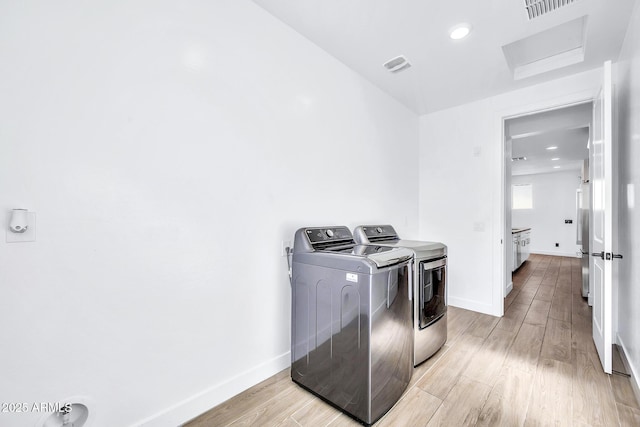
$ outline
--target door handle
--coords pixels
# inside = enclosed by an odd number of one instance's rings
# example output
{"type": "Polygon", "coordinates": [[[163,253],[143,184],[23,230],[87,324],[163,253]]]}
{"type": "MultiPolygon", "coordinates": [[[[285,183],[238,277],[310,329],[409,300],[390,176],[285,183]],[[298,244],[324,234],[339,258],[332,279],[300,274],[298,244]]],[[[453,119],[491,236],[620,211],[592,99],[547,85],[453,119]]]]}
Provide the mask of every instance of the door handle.
{"type": "Polygon", "coordinates": [[[606,255],[606,260],[611,260],[612,258],[619,259],[623,259],[623,256],[620,254],[605,253],[604,250],[603,252],[597,253],[591,253],[592,256],[596,256],[600,257],[604,260],[606,255]]]}

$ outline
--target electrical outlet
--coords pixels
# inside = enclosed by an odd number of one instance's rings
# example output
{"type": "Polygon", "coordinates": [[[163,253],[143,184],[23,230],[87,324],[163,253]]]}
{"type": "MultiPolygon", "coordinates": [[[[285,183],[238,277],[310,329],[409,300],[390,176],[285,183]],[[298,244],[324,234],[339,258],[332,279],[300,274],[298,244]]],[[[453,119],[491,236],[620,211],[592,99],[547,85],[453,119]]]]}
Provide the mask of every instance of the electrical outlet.
{"type": "Polygon", "coordinates": [[[572,219],[565,219],[565,224],[571,224],[573,223],[572,219]]]}
{"type": "Polygon", "coordinates": [[[286,257],[287,255],[287,249],[288,247],[290,251],[292,248],[292,246],[291,241],[284,241],[283,239],[281,249],[281,255],[282,257],[286,257]]]}

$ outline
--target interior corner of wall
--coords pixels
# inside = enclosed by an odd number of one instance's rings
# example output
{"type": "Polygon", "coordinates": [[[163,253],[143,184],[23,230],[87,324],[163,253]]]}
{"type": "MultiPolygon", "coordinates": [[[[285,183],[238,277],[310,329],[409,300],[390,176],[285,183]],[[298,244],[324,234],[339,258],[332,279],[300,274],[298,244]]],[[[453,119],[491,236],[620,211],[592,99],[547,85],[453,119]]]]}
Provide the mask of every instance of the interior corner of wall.
{"type": "Polygon", "coordinates": [[[619,346],[621,350],[620,355],[624,366],[626,370],[630,375],[630,381],[637,403],[640,404],[640,378],[638,368],[639,367],[634,365],[633,361],[629,359],[629,350],[618,333],[616,333],[616,342],[619,346]]]}

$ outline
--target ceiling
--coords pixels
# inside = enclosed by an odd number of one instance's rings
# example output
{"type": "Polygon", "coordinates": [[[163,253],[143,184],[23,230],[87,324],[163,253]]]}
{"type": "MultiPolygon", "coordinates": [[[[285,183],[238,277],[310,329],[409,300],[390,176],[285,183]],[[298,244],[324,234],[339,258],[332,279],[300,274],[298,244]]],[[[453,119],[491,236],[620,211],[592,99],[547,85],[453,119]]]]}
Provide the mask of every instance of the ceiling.
{"type": "Polygon", "coordinates": [[[566,5],[529,21],[524,0],[461,0],[441,1],[393,0],[252,0],[257,4],[418,114],[423,114],[470,102],[530,85],[599,67],[604,61],[617,59],[635,0],[546,0],[552,3],[568,2],[566,5]],[[411,67],[396,73],[389,72],[382,64],[402,54],[411,62],[411,67]],[[448,30],[462,21],[471,24],[472,32],[463,40],[450,40],[448,30]],[[540,60],[519,69],[517,60],[531,61],[532,55],[540,60]],[[559,40],[567,40],[566,48],[559,48],[559,40]]]}
{"type": "Polygon", "coordinates": [[[592,118],[592,102],[531,115],[510,119],[505,122],[505,136],[512,141],[512,158],[526,158],[526,160],[515,160],[511,163],[513,175],[559,172],[570,170],[576,171],[578,176],[584,160],[589,156],[588,148],[589,134],[592,118]],[[558,147],[549,151],[547,147],[558,147]]]}

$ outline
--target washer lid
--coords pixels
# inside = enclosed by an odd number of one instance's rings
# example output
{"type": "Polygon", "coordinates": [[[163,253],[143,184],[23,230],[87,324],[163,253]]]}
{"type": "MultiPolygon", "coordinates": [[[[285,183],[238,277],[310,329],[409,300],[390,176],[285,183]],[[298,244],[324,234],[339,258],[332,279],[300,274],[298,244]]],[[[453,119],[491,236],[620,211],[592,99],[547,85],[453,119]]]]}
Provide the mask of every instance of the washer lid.
{"type": "Polygon", "coordinates": [[[389,266],[405,261],[413,257],[413,252],[405,248],[394,247],[390,246],[370,245],[354,245],[349,247],[336,248],[323,250],[322,252],[328,252],[340,254],[365,257],[375,263],[378,268],[389,266]]]}
{"type": "Polygon", "coordinates": [[[355,242],[361,244],[372,244],[407,248],[413,251],[416,257],[420,259],[427,259],[447,256],[447,246],[441,243],[436,242],[409,240],[404,240],[400,239],[395,230],[391,225],[363,225],[355,227],[353,235],[355,242]]]}
{"type": "Polygon", "coordinates": [[[416,254],[416,258],[426,259],[444,256],[447,256],[447,246],[442,243],[437,242],[406,240],[402,240],[384,243],[380,242],[379,244],[390,244],[394,247],[401,247],[410,249],[416,254]]]}
{"type": "MultiPolygon", "coordinates": [[[[382,267],[389,266],[403,262],[413,258],[413,252],[405,248],[392,248],[392,251],[381,251],[368,255],[367,257],[376,264],[378,268],[382,267]]],[[[385,249],[389,249],[388,247],[374,246],[376,248],[385,249]]]]}
{"type": "Polygon", "coordinates": [[[380,245],[398,248],[406,248],[412,251],[418,259],[429,259],[447,256],[447,246],[439,242],[418,241],[410,240],[400,240],[393,240],[376,242],[376,245],[380,245]]]}

